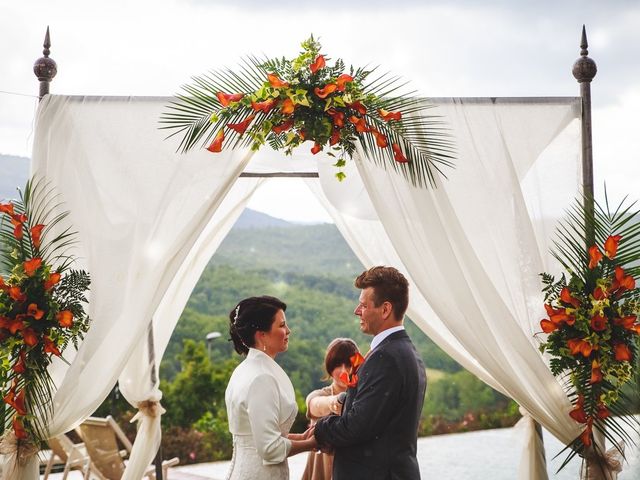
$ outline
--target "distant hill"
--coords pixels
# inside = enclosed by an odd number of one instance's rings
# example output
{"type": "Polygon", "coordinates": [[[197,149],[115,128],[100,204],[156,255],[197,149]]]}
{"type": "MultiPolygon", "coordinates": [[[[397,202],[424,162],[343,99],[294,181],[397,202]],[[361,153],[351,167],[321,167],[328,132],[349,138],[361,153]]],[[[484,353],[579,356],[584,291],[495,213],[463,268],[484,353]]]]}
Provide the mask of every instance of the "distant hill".
{"type": "Polygon", "coordinates": [[[249,209],[245,209],[233,227],[233,229],[245,229],[258,228],[279,227],[286,228],[295,226],[295,224],[279,218],[273,217],[267,214],[249,209]]]}
{"type": "Polygon", "coordinates": [[[2,173],[0,176],[0,199],[12,199],[17,197],[17,187],[23,188],[29,176],[30,159],[26,157],[7,155],[0,154],[0,170],[2,173]]]}

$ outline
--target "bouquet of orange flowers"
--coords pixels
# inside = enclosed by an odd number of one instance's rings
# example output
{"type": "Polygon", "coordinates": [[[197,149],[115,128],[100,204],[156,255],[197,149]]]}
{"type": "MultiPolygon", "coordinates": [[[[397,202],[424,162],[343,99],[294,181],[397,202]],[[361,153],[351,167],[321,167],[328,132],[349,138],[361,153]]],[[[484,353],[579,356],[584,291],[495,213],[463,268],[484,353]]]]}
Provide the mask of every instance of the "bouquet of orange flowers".
{"type": "Polygon", "coordinates": [[[64,218],[66,214],[53,215],[46,206],[47,202],[56,201],[51,191],[44,191],[29,181],[19,201],[0,204],[0,388],[3,400],[11,409],[3,408],[3,432],[11,428],[18,441],[29,441],[35,444],[45,439],[43,424],[52,406],[53,386],[47,370],[53,356],[60,357],[69,343],[77,344],[89,327],[89,320],[84,311],[85,297],[90,281],[87,272],[69,269],[73,260],[63,252],[73,243],[73,233],[68,230],[49,240],[51,229],[64,218]]]}

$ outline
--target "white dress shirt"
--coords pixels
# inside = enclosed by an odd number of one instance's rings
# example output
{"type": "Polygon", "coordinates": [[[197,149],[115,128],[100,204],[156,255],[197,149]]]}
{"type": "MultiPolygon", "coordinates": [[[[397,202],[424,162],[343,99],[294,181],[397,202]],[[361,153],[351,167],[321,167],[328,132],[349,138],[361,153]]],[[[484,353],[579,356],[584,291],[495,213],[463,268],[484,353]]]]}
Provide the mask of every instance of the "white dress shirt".
{"type": "Polygon", "coordinates": [[[400,326],[392,327],[381,332],[375,335],[370,345],[370,351],[374,350],[382,341],[395,332],[405,330],[405,326],[401,325],[400,326]]]}

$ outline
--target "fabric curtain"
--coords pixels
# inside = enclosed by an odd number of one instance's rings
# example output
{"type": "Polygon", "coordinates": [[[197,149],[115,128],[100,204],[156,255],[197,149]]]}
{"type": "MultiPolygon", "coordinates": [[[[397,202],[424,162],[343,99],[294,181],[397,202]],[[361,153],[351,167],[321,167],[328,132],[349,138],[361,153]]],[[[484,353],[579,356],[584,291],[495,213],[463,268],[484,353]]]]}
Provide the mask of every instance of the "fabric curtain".
{"type": "MultiPolygon", "coordinates": [[[[579,190],[579,99],[524,100],[520,99],[443,99],[437,101],[435,111],[449,126],[456,145],[456,168],[434,188],[417,188],[392,170],[386,170],[363,158],[356,158],[345,182],[332,182],[332,171],[320,168],[321,180],[329,210],[346,239],[365,265],[385,264],[396,266],[406,274],[412,286],[409,317],[442,348],[462,365],[490,385],[512,398],[534,418],[564,443],[578,436],[579,428],[567,415],[571,405],[561,386],[551,373],[538,348],[539,320],[545,316],[539,274],[544,271],[556,273],[560,270],[548,253],[555,221],[575,198],[579,190]]],[[[520,471],[520,479],[544,478],[543,453],[539,451],[526,451],[521,463],[529,465],[520,471]]],[[[528,428],[527,448],[541,448],[533,428],[528,428]]]]}
{"type": "Polygon", "coordinates": [[[69,225],[78,232],[79,241],[73,252],[79,262],[73,267],[87,269],[92,279],[89,308],[91,327],[75,357],[71,351],[64,356],[74,360],[70,367],[59,361],[51,368],[58,387],[54,399],[54,413],[49,422],[49,435],[54,436],[74,428],[100,405],[119,377],[125,398],[142,411],[142,422],[124,479],[139,479],[156,452],[159,440],[159,401],[161,395],[157,388],[157,369],[170,332],[197,278],[187,268],[200,272],[209,259],[191,252],[196,245],[202,251],[213,251],[240,213],[258,182],[250,181],[233,185],[252,155],[247,149],[224,152],[213,158],[208,152],[199,150],[187,155],[176,154],[177,142],[165,139],[167,133],[159,129],[158,120],[170,98],[79,97],[47,96],[42,100],[37,114],[32,173],[55,187],[70,214],[69,225]],[[161,302],[168,292],[176,305],[161,302]]]}

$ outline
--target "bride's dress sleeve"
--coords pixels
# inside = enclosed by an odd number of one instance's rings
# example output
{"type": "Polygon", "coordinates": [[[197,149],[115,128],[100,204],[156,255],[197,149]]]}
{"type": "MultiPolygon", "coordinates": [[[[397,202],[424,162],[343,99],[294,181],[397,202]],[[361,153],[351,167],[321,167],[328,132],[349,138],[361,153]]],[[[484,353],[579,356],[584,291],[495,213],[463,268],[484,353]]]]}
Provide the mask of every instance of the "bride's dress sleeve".
{"type": "Polygon", "coordinates": [[[291,448],[291,442],[282,435],[280,428],[280,395],[278,386],[275,378],[267,374],[261,374],[254,379],[249,390],[247,411],[256,448],[259,455],[263,460],[263,464],[267,465],[281,463],[286,459],[291,448]]]}

